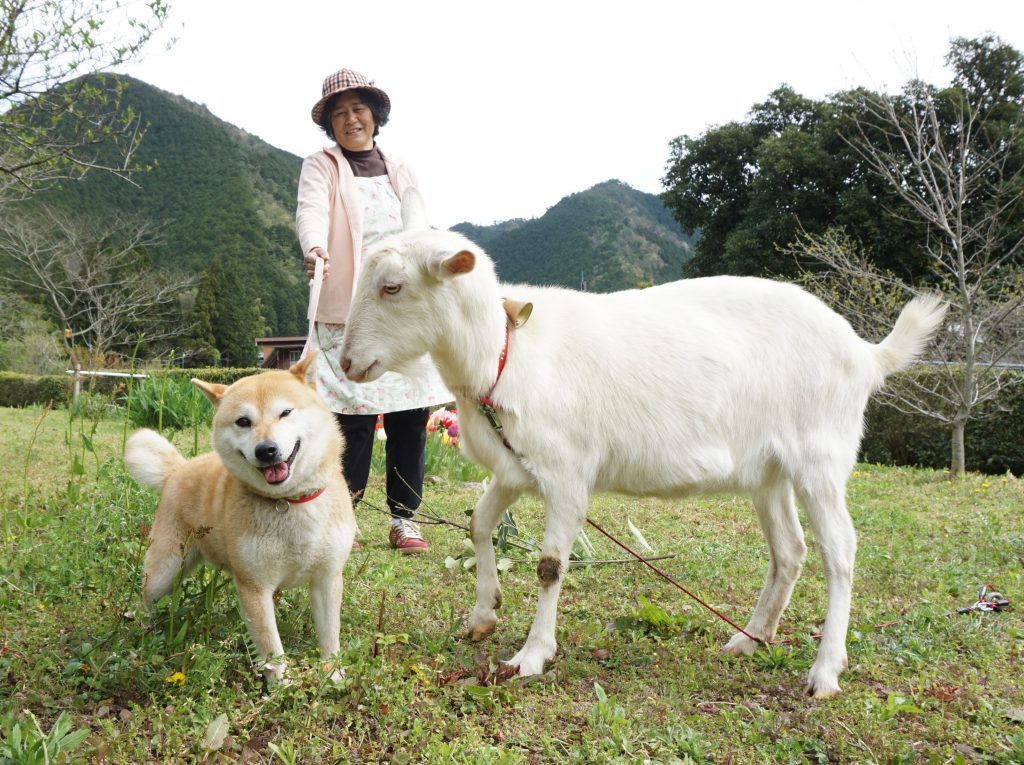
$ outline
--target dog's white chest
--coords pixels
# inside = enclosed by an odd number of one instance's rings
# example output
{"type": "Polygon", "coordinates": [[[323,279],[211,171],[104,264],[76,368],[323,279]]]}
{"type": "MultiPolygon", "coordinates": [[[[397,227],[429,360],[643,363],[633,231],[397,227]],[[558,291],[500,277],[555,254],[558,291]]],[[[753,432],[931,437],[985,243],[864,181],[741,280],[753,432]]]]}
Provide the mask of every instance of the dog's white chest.
{"type": "Polygon", "coordinates": [[[300,514],[292,510],[282,513],[271,511],[258,519],[256,532],[239,537],[236,554],[245,561],[248,570],[257,572],[262,581],[279,589],[303,586],[322,575],[325,569],[329,571],[339,569],[343,564],[344,535],[340,524],[323,514],[309,512],[305,510],[300,514]]]}

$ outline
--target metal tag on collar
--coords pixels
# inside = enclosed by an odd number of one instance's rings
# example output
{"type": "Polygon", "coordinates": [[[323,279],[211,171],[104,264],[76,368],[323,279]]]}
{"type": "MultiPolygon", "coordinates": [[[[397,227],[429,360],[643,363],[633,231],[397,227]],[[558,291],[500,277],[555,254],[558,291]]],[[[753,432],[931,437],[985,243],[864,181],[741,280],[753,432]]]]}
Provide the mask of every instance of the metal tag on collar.
{"type": "Polygon", "coordinates": [[[494,405],[488,401],[478,401],[479,410],[487,420],[492,428],[503,438],[503,428],[494,405]]]}
{"type": "Polygon", "coordinates": [[[287,499],[283,498],[278,498],[275,503],[275,509],[280,513],[284,513],[289,510],[290,504],[287,499]]]}

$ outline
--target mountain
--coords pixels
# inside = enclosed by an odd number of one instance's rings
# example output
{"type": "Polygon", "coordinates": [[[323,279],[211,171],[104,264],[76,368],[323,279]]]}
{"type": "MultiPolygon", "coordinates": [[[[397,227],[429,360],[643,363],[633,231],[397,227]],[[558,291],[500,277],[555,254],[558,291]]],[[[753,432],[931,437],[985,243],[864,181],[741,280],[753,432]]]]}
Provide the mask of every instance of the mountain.
{"type": "Polygon", "coordinates": [[[453,227],[484,248],[494,260],[502,281],[557,285],[597,292],[607,292],[670,281],[681,277],[682,266],[692,255],[693,238],[685,234],[656,196],[636,190],[618,180],[610,180],[566,197],[536,220],[515,219],[484,227],[463,222],[453,227]]]}
{"type": "Polygon", "coordinates": [[[206,329],[206,337],[194,337],[192,351],[209,362],[244,364],[255,363],[254,337],[261,334],[294,335],[305,334],[307,286],[293,224],[296,188],[302,160],[216,117],[203,106],[134,79],[123,76],[126,86],[122,106],[133,109],[147,129],[135,158],[152,169],[132,175],[135,185],[107,173],[93,172],[83,178],[34,195],[27,204],[46,206],[78,215],[104,219],[116,213],[147,219],[160,227],[159,241],[147,251],[157,268],[198,278],[194,303],[210,314],[191,318],[206,329]]]}
{"type": "MultiPolygon", "coordinates": [[[[147,130],[135,158],[150,170],[133,175],[134,185],[107,173],[93,172],[81,179],[35,194],[24,205],[56,209],[102,221],[120,213],[139,217],[161,226],[160,241],[147,248],[148,259],[159,269],[196,280],[180,321],[194,327],[184,345],[192,364],[252,364],[255,360],[255,336],[305,334],[307,286],[294,227],[295,201],[301,158],[276,148],[237,127],[218,119],[204,106],[132,78],[116,76],[125,87],[122,105],[133,110],[147,130]]],[[[464,222],[455,227],[490,252],[503,279],[607,291],[666,281],[680,277],[682,263],[690,257],[691,243],[657,198],[617,181],[609,181],[562,199],[537,220],[511,220],[484,228],[464,222]]]]}

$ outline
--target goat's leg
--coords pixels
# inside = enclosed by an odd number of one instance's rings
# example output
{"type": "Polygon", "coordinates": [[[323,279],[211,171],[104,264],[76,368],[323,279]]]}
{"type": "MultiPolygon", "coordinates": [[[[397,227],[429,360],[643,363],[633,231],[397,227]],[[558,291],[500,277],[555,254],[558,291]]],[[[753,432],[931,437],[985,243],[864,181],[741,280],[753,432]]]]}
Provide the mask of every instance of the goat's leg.
{"type": "Polygon", "coordinates": [[[507,661],[511,665],[518,666],[519,675],[526,676],[543,673],[545,662],[554,657],[557,646],[556,637],[557,607],[563,578],[567,569],[572,546],[581,529],[586,517],[587,495],[583,492],[576,496],[566,492],[557,497],[546,495],[546,516],[545,531],[541,555],[537,570],[540,585],[536,613],[525,644],[517,654],[507,661]]]}
{"type": "Polygon", "coordinates": [[[828,607],[817,657],[808,675],[807,692],[816,698],[826,698],[839,692],[838,676],[847,665],[846,638],[851,604],[853,575],[856,547],[856,535],[846,507],[844,481],[823,478],[816,484],[810,484],[800,492],[800,499],[804,506],[815,535],[822,559],[827,583],[828,607]]]}
{"type": "Polygon", "coordinates": [[[491,481],[475,507],[470,525],[470,535],[473,542],[477,574],[476,601],[469,623],[469,637],[474,641],[482,639],[494,631],[497,620],[496,610],[501,606],[501,594],[498,580],[492,534],[505,510],[520,496],[521,491],[501,484],[497,479],[491,481]]]}
{"type": "MultiPolygon", "coordinates": [[[[759,522],[769,547],[770,559],[766,581],[745,632],[766,641],[774,637],[781,616],[790,599],[794,585],[799,576],[806,549],[790,483],[784,481],[754,494],[753,501],[759,522]]],[[[759,644],[742,633],[736,633],[723,648],[724,653],[735,655],[752,655],[759,644]]]]}

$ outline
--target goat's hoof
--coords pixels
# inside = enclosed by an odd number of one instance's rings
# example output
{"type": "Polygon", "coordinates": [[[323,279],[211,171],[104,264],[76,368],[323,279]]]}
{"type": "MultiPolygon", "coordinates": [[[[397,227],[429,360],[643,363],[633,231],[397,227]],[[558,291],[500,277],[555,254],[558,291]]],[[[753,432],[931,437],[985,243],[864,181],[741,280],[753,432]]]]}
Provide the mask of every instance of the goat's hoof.
{"type": "Polygon", "coordinates": [[[837,682],[833,682],[829,684],[816,684],[809,681],[806,690],[807,695],[816,700],[825,700],[840,693],[841,689],[837,682]]]}
{"type": "Polygon", "coordinates": [[[545,659],[542,654],[535,652],[531,653],[524,648],[511,658],[504,663],[518,668],[518,675],[521,677],[526,677],[543,674],[544,670],[545,659]]]}
{"type": "Polygon", "coordinates": [[[491,635],[495,630],[496,626],[496,622],[488,625],[473,626],[469,629],[468,634],[469,639],[474,642],[478,642],[491,635]]]}
{"type": "Polygon", "coordinates": [[[833,672],[828,672],[823,670],[819,670],[812,666],[807,678],[806,691],[807,695],[817,700],[823,700],[831,697],[841,692],[841,689],[838,683],[838,674],[833,672]]]}
{"type": "Polygon", "coordinates": [[[285,662],[281,661],[276,663],[267,662],[263,665],[261,673],[266,683],[267,689],[277,686],[288,686],[293,683],[287,676],[286,672],[287,668],[285,662]]]}
{"type": "Polygon", "coordinates": [[[721,649],[724,654],[732,656],[750,656],[755,653],[760,644],[754,640],[741,633],[736,633],[721,649]]]}

